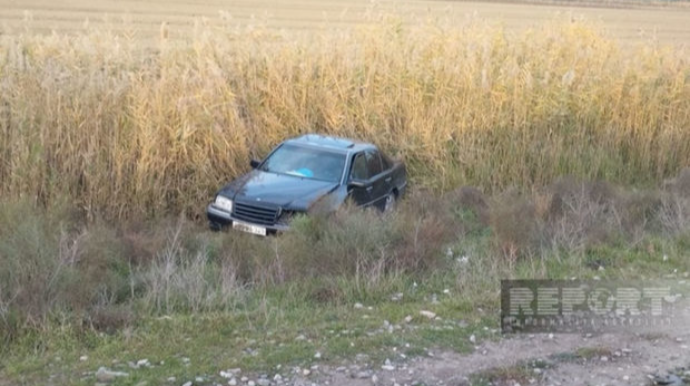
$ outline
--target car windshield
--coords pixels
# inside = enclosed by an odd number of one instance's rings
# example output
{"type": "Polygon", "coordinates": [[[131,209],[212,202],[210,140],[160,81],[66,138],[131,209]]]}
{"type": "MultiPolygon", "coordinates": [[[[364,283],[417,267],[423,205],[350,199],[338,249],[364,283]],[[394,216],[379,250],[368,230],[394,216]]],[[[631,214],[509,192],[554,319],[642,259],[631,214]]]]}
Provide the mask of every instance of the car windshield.
{"type": "Polygon", "coordinates": [[[346,160],[345,155],[322,150],[286,144],[284,144],[273,153],[264,163],[261,170],[268,172],[291,175],[306,178],[326,181],[331,182],[339,182],[343,172],[346,160]]]}

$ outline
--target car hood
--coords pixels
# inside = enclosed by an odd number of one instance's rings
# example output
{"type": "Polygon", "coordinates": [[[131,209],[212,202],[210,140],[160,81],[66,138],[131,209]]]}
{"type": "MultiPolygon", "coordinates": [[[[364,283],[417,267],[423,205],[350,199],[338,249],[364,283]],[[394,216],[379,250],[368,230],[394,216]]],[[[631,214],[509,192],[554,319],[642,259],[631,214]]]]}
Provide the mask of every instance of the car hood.
{"type": "Polygon", "coordinates": [[[340,184],[299,177],[255,170],[231,182],[220,193],[225,196],[241,202],[259,202],[277,205],[286,209],[297,210],[307,210],[315,201],[334,190],[340,184]]]}

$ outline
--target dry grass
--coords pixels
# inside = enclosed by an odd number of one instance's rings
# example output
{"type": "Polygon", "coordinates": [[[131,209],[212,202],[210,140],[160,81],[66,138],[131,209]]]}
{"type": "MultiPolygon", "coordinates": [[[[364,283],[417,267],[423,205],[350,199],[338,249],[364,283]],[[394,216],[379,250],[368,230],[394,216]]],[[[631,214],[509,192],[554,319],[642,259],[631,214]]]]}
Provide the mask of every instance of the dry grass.
{"type": "Polygon", "coordinates": [[[47,206],[66,195],[88,213],[117,218],[172,212],[198,215],[219,185],[247,170],[249,156],[261,156],[283,138],[310,131],[369,139],[407,162],[415,183],[445,191],[468,183],[492,191],[510,186],[542,185],[563,174],[631,183],[660,181],[690,162],[690,75],[687,59],[680,52],[649,44],[625,51],[588,23],[557,20],[515,35],[481,21],[449,26],[439,21],[407,28],[396,18],[350,32],[299,38],[265,30],[221,32],[199,25],[189,46],[170,45],[162,38],[157,49],[142,51],[138,44],[104,31],[69,37],[64,35],[3,37],[0,44],[0,197],[30,197],[47,206]]]}
{"type": "Polygon", "coordinates": [[[237,232],[209,233],[204,226],[183,219],[167,219],[138,226],[86,222],[71,210],[40,211],[25,200],[17,202],[4,201],[0,209],[0,340],[16,337],[25,326],[40,327],[55,319],[102,330],[113,330],[133,320],[137,316],[236,311],[253,295],[303,284],[299,295],[319,303],[340,303],[384,296],[388,299],[402,280],[428,282],[440,277],[450,278],[466,299],[493,299],[499,280],[508,277],[585,277],[589,273],[619,272],[648,275],[658,271],[667,273],[668,264],[678,264],[679,270],[688,270],[684,255],[690,238],[690,201],[683,189],[686,171],[667,184],[665,190],[635,191],[601,183],[564,179],[533,193],[522,194],[512,191],[486,198],[478,189],[465,188],[443,196],[416,193],[401,203],[398,211],[388,215],[346,207],[330,217],[297,217],[290,232],[277,237],[261,238],[237,232]]]}

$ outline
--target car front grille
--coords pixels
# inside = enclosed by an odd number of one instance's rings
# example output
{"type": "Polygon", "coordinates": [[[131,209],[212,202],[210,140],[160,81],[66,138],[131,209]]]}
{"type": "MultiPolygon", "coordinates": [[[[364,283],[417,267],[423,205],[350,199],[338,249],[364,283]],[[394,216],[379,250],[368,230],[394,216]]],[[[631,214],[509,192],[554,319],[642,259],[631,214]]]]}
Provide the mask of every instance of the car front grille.
{"type": "Polygon", "coordinates": [[[239,220],[261,225],[274,225],[279,213],[279,207],[261,206],[251,204],[236,202],[234,209],[234,217],[239,220]]]}

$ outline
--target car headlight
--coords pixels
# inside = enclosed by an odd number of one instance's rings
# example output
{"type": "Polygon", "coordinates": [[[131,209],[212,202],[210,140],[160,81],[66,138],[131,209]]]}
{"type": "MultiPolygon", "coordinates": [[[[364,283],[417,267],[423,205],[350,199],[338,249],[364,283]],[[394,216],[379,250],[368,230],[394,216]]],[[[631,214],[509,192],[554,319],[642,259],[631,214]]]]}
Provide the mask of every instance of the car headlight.
{"type": "Polygon", "coordinates": [[[216,197],[215,201],[215,205],[220,208],[228,212],[232,212],[233,206],[233,201],[230,199],[220,195],[216,197]]]}

